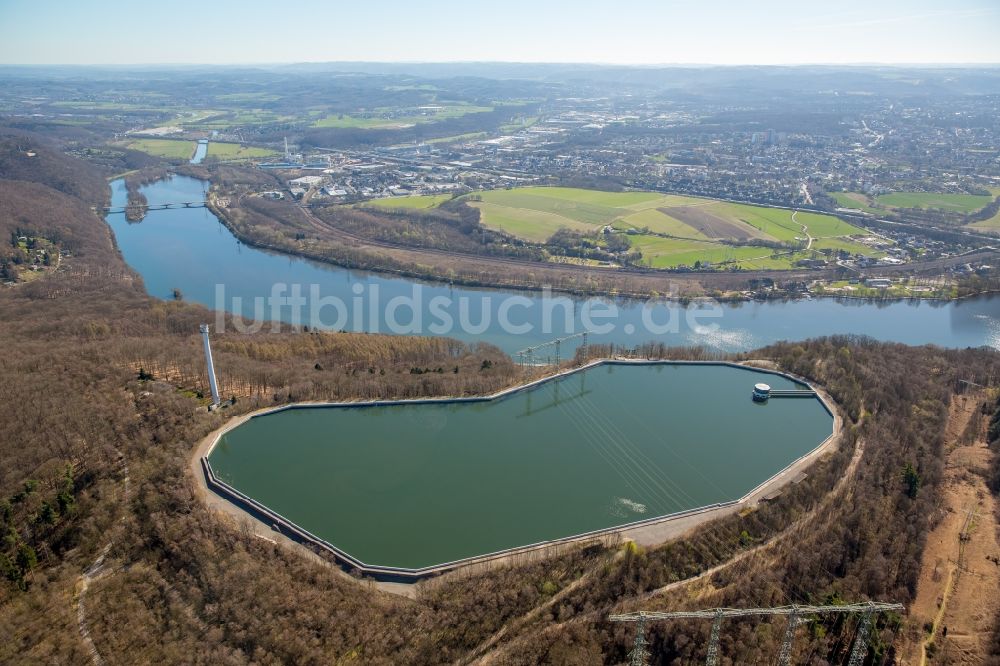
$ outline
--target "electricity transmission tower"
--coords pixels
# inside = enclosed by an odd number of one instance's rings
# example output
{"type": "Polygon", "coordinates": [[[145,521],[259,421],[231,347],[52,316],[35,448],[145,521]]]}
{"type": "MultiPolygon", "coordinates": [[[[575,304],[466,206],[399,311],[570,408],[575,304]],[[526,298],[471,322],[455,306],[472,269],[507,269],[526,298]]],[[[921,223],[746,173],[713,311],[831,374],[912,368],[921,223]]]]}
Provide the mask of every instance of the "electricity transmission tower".
{"type": "Polygon", "coordinates": [[[818,614],[860,614],[861,618],[849,658],[849,666],[861,666],[867,654],[868,638],[875,614],[891,611],[901,611],[905,608],[901,604],[893,603],[866,602],[857,604],[816,606],[789,606],[769,608],[754,608],[740,609],[720,608],[697,611],[658,612],[640,611],[635,613],[611,614],[609,620],[615,622],[632,622],[638,624],[633,649],[630,653],[630,666],[645,666],[649,655],[645,633],[646,623],[652,620],[692,619],[711,619],[712,623],[706,661],[707,666],[717,666],[719,657],[719,641],[723,619],[738,617],[783,615],[788,617],[788,623],[783,639],[778,662],[780,666],[788,666],[791,660],[792,646],[797,626],[807,621],[803,616],[818,614]]]}
{"type": "MultiPolygon", "coordinates": [[[[554,364],[558,366],[561,362],[561,346],[562,342],[568,341],[582,336],[582,342],[581,347],[583,351],[583,356],[586,360],[588,332],[582,332],[558,338],[530,347],[520,350],[516,352],[521,366],[528,365],[534,365],[537,353],[542,350],[554,346],[555,356],[554,364]]],[[[552,364],[552,357],[548,356],[545,360],[545,364],[552,364]]]]}

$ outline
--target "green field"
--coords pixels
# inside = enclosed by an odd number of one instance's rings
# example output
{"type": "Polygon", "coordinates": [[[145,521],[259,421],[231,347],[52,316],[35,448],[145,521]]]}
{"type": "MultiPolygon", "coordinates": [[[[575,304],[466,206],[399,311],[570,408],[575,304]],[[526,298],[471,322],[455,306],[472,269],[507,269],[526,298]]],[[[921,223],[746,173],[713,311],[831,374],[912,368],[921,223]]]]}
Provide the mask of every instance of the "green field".
{"type": "Polygon", "coordinates": [[[767,248],[753,247],[736,247],[705,241],[694,241],[654,236],[637,236],[631,236],[632,245],[641,252],[646,263],[655,268],[674,268],[685,265],[694,266],[696,262],[715,264],[737,261],[748,261],[752,259],[768,257],[772,251],[767,248]]]}
{"type": "Polygon", "coordinates": [[[869,203],[868,197],[862,193],[852,192],[829,192],[828,194],[843,208],[855,209],[874,214],[880,214],[885,211],[872,207],[869,203]]]}
{"type": "Polygon", "coordinates": [[[752,246],[734,246],[708,241],[703,242],[644,235],[631,236],[633,246],[641,252],[645,263],[654,268],[676,268],[682,266],[693,267],[698,260],[704,264],[734,266],[744,269],[757,269],[786,270],[794,267],[797,261],[823,256],[821,250],[844,250],[854,254],[862,254],[878,258],[885,255],[859,242],[838,238],[816,240],[813,245],[813,251],[800,251],[792,252],[752,246]]]}
{"type": "Polygon", "coordinates": [[[443,194],[439,195],[431,195],[405,196],[371,200],[364,203],[365,206],[370,206],[395,209],[401,208],[416,209],[426,209],[433,208],[452,198],[452,194],[443,194]]]}
{"type": "Polygon", "coordinates": [[[898,192],[892,194],[882,195],[876,198],[879,204],[889,208],[905,208],[940,209],[948,212],[967,213],[981,209],[992,201],[992,197],[986,195],[898,192]]]}
{"type": "Polygon", "coordinates": [[[292,115],[280,115],[271,111],[254,109],[216,115],[196,123],[184,123],[195,125],[200,128],[213,129],[221,129],[236,126],[256,125],[283,122],[293,122],[298,119],[292,115]]]}
{"type": "Polygon", "coordinates": [[[804,238],[803,224],[814,238],[867,235],[864,230],[830,215],[776,209],[697,198],[648,192],[612,192],[554,187],[527,187],[479,193],[482,202],[469,202],[482,210],[484,224],[535,241],[543,241],[561,227],[582,231],[594,230],[607,224],[621,230],[640,229],[690,240],[747,240],[792,241],[804,238]]]}
{"type": "Polygon", "coordinates": [[[344,114],[328,115],[314,122],[313,127],[330,128],[361,129],[400,129],[423,123],[432,123],[469,114],[494,111],[494,107],[453,104],[455,105],[432,105],[436,108],[429,108],[397,117],[387,117],[391,111],[387,110],[378,111],[369,116],[360,116],[344,114]]]}
{"type": "MultiPolygon", "coordinates": [[[[813,237],[813,250],[845,250],[854,254],[881,256],[878,252],[851,238],[869,235],[865,230],[830,215],[770,208],[693,197],[646,192],[613,192],[560,187],[525,187],[476,193],[466,201],[481,211],[481,224],[532,242],[545,243],[559,228],[588,233],[609,225],[621,232],[631,231],[629,241],[642,253],[644,262],[656,268],[672,268],[697,262],[732,265],[748,268],[791,268],[797,260],[814,257],[814,252],[779,250],[749,244],[754,241],[805,243],[807,234],[813,237]]],[[[414,197],[414,208],[437,205],[426,197],[414,197]]],[[[407,198],[390,200],[394,206],[407,206],[407,198]]]]}
{"type": "MultiPolygon", "coordinates": [[[[195,152],[196,142],[189,140],[167,139],[140,139],[128,143],[127,147],[160,157],[171,159],[190,159],[195,152]]],[[[273,151],[263,148],[244,146],[234,143],[209,142],[207,157],[214,157],[220,160],[236,160],[265,157],[277,154],[273,151]]]]}
{"type": "Polygon", "coordinates": [[[138,150],[152,155],[169,159],[190,159],[194,154],[196,147],[196,142],[189,140],[157,139],[139,139],[128,143],[127,147],[131,149],[138,150]]]}
{"type": "Polygon", "coordinates": [[[208,144],[207,158],[215,157],[220,160],[235,160],[268,157],[276,154],[276,152],[269,149],[242,145],[234,143],[224,143],[212,141],[208,144]]]}
{"type": "Polygon", "coordinates": [[[234,102],[272,102],[281,99],[280,95],[262,92],[247,92],[243,93],[234,93],[218,95],[216,99],[221,101],[234,102]]]}
{"type": "MultiPolygon", "coordinates": [[[[968,228],[991,233],[1000,233],[1000,211],[986,220],[967,225],[968,228]]],[[[990,187],[989,189],[993,197],[1000,197],[1000,187],[990,187]]]]}
{"type": "Polygon", "coordinates": [[[471,133],[426,139],[422,142],[428,144],[463,142],[486,137],[488,133],[484,132],[475,132],[471,133]]]}

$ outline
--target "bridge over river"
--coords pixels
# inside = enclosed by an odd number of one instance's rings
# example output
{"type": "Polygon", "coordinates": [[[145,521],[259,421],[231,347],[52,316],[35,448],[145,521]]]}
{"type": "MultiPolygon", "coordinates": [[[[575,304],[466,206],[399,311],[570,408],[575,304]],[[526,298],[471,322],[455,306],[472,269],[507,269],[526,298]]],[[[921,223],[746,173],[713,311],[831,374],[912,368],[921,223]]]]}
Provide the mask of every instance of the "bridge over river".
{"type": "MultiPolygon", "coordinates": [[[[204,200],[199,201],[179,202],[148,205],[143,206],[144,210],[148,211],[155,210],[163,210],[179,208],[199,208],[206,207],[208,202],[204,200]]],[[[124,213],[128,206],[111,206],[99,209],[105,214],[116,213],[124,213]]]]}

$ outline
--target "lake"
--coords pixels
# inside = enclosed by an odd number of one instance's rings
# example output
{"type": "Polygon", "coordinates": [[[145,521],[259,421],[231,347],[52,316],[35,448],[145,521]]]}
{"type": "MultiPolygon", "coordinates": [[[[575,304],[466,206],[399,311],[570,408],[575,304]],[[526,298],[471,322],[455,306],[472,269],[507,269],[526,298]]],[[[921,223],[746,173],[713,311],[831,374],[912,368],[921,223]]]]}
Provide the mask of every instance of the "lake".
{"type": "Polygon", "coordinates": [[[223,435],[208,458],[217,477],[294,523],[370,565],[419,568],[621,525],[739,498],[824,441],[832,432],[833,418],[817,398],[772,398],[764,405],[751,400],[752,385],[763,380],[776,389],[802,388],[784,377],[729,365],[605,364],[490,401],[291,409],[257,416],[223,435]]]}

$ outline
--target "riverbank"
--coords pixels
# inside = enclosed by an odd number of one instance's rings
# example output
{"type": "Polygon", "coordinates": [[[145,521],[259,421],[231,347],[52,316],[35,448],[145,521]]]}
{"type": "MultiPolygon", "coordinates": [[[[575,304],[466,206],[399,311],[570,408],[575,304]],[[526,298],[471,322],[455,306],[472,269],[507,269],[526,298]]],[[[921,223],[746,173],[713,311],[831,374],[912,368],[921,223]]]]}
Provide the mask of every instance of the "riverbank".
{"type": "Polygon", "coordinates": [[[410,583],[452,571],[472,569],[479,570],[540,557],[548,557],[560,549],[586,542],[629,539],[644,545],[653,545],[678,537],[708,521],[752,508],[765,499],[774,499],[783,487],[804,478],[803,471],[837,446],[842,428],[841,415],[829,395],[820,389],[816,397],[832,418],[831,434],[811,450],[792,462],[738,499],[609,527],[586,533],[563,537],[413,570],[396,567],[369,566],[327,542],[309,533],[217,479],[207,461],[212,449],[224,434],[258,416],[307,407],[343,407],[492,401],[605,364],[624,365],[723,365],[772,374],[797,382],[805,381],[759,363],[746,363],[654,360],[613,358],[596,360],[581,366],[567,369],[533,381],[509,387],[491,395],[465,398],[448,397],[416,400],[333,403],[307,402],[267,408],[233,418],[198,444],[189,463],[197,494],[211,508],[250,525],[261,538],[277,539],[297,549],[305,549],[315,556],[318,551],[343,569],[385,581],[410,583]]]}
{"type": "MultiPolygon", "coordinates": [[[[691,271],[681,272],[618,268],[596,268],[573,264],[547,263],[402,245],[362,237],[323,223],[306,209],[297,209],[309,221],[313,232],[319,231],[338,241],[336,249],[312,250],[302,247],[300,242],[281,237],[283,242],[276,243],[248,233],[232,220],[232,212],[211,199],[208,206],[224,226],[238,239],[249,246],[354,270],[362,270],[465,287],[537,292],[544,285],[557,292],[579,297],[621,297],[639,300],[654,298],[686,304],[704,298],[725,303],[798,300],[812,298],[859,298],[843,294],[818,294],[800,290],[797,284],[833,276],[829,271],[801,270],[771,271],[691,271]],[[530,280],[507,277],[520,272],[530,273],[530,280]],[[793,285],[790,289],[782,288],[782,284],[793,285]]],[[[991,289],[949,297],[922,294],[861,298],[875,302],[895,302],[918,300],[945,302],[996,291],[991,289]]],[[[867,271],[873,275],[908,275],[905,267],[893,266],[867,271]]],[[[950,261],[957,265],[971,260],[995,258],[995,253],[981,253],[983,257],[954,257],[950,261]]],[[[914,271],[927,270],[922,266],[911,266],[914,271]]]]}
{"type": "MultiPolygon", "coordinates": [[[[833,334],[854,334],[913,345],[932,344],[948,347],[999,346],[995,297],[954,301],[871,301],[845,297],[780,299],[771,291],[768,299],[713,302],[663,291],[649,303],[622,290],[612,300],[564,297],[555,283],[551,292],[526,289],[518,283],[505,291],[463,287],[453,283],[397,277],[383,270],[359,272],[339,267],[315,252],[301,259],[283,249],[283,245],[304,245],[310,251],[309,241],[293,241],[294,234],[308,234],[307,222],[293,205],[287,241],[263,244],[264,250],[243,243],[231,230],[262,222],[245,209],[235,215],[236,225],[203,209],[152,210],[142,224],[128,224],[121,213],[106,216],[124,258],[142,276],[149,294],[168,300],[179,290],[187,300],[242,316],[244,322],[295,321],[294,307],[267,305],[275,288],[298,289],[307,296],[306,311],[298,319],[311,327],[363,332],[391,332],[446,335],[470,342],[488,341],[510,354],[588,329],[591,343],[612,343],[629,349],[650,341],[677,346],[703,346],[723,352],[749,351],[783,339],[800,339],[833,334]],[[405,328],[389,326],[389,304],[399,297],[409,304],[396,318],[405,328]],[[313,304],[329,303],[331,299],[344,305],[345,317],[329,307],[312,316],[313,304]],[[611,317],[590,325],[582,320],[587,308],[611,317]],[[446,313],[443,319],[431,305],[444,299],[446,313]],[[563,323],[562,308],[566,307],[573,321],[563,323]],[[508,330],[500,321],[508,321],[519,328],[508,330]],[[169,255],[154,249],[172,247],[169,255]]],[[[151,205],[205,199],[204,180],[178,176],[143,189],[151,205]]],[[[482,285],[507,274],[505,266],[487,270],[479,265],[482,285]]],[[[111,189],[116,207],[126,205],[126,191],[122,181],[114,181],[111,189]]]]}

